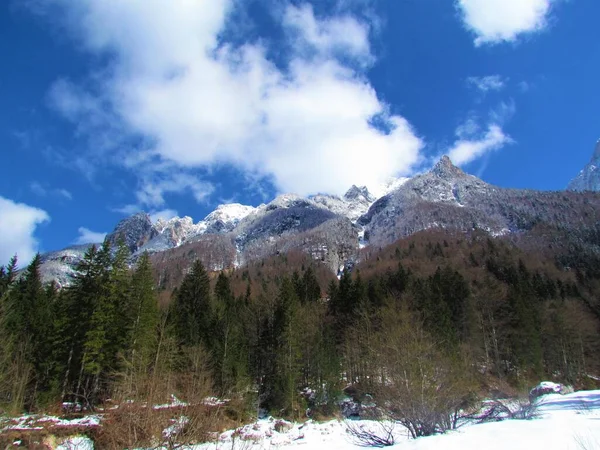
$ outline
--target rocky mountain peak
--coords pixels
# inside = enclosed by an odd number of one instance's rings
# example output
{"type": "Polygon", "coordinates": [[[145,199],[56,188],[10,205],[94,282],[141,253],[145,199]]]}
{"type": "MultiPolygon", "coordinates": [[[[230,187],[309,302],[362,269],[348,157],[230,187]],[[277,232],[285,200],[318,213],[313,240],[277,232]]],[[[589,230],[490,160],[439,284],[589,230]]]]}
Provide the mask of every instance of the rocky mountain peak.
{"type": "Polygon", "coordinates": [[[600,191],[600,140],[597,141],[594,152],[590,161],[581,171],[569,184],[567,188],[568,190],[577,191],[600,191]]]}
{"type": "Polygon", "coordinates": [[[147,213],[141,212],[133,215],[120,221],[112,233],[107,236],[108,240],[114,247],[120,239],[124,240],[125,244],[129,249],[131,253],[135,252],[142,246],[157,235],[158,233],[154,226],[150,217],[147,213]]]}
{"type": "Polygon", "coordinates": [[[465,176],[465,173],[459,168],[453,164],[450,158],[445,154],[432,169],[431,172],[441,178],[447,179],[461,177],[465,176]]]}
{"type": "Polygon", "coordinates": [[[371,203],[376,200],[372,194],[371,194],[366,186],[356,187],[358,186],[354,185],[344,194],[344,199],[348,201],[365,200],[371,203]]]}

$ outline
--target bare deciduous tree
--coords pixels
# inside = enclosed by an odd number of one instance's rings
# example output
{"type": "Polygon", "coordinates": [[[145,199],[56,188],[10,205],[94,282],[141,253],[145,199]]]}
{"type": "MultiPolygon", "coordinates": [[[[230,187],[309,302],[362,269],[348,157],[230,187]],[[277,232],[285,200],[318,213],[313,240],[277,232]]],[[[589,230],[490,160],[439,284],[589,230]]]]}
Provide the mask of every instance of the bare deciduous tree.
{"type": "Polygon", "coordinates": [[[377,345],[378,366],[382,374],[374,387],[375,401],[384,412],[384,416],[395,420],[407,428],[413,438],[440,433],[456,428],[462,410],[467,408],[473,389],[468,373],[458,356],[438,345],[424,330],[415,314],[403,309],[388,307],[382,313],[382,327],[377,345]]]}

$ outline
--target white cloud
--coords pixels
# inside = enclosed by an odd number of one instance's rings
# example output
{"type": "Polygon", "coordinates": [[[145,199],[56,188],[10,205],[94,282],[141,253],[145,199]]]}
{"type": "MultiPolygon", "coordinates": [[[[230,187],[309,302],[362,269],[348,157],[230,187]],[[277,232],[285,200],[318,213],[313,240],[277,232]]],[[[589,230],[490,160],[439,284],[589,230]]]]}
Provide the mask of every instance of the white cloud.
{"type": "Polygon", "coordinates": [[[30,185],[31,192],[38,196],[43,197],[47,195],[47,191],[40,183],[36,182],[32,182],[30,185]]]}
{"type": "Polygon", "coordinates": [[[164,209],[166,210],[155,211],[150,213],[150,217],[153,223],[155,223],[160,219],[164,220],[168,220],[178,216],[178,212],[176,210],[170,209],[164,209]]]}
{"type": "Polygon", "coordinates": [[[497,107],[491,110],[488,115],[488,122],[495,124],[501,127],[513,118],[516,113],[516,106],[514,101],[512,98],[505,101],[500,102],[497,107]]]}
{"type": "Polygon", "coordinates": [[[21,203],[16,203],[6,198],[0,197],[0,265],[7,263],[10,258],[16,253],[22,266],[28,264],[38,250],[38,240],[33,236],[37,226],[50,220],[49,215],[43,210],[21,203]]]}
{"type": "Polygon", "coordinates": [[[469,138],[462,127],[457,130],[458,139],[453,146],[447,153],[455,165],[463,165],[471,162],[483,156],[488,153],[499,149],[514,141],[507,135],[498,124],[493,124],[488,127],[486,132],[482,135],[477,136],[473,135],[469,138]]]}
{"type": "Polygon", "coordinates": [[[522,34],[540,31],[546,27],[552,4],[557,0],[457,0],[456,3],[466,27],[475,34],[475,45],[480,45],[514,41],[522,34]]]}
{"type": "Polygon", "coordinates": [[[35,181],[30,184],[30,190],[36,195],[40,197],[46,197],[50,195],[61,198],[65,200],[72,200],[72,196],[71,192],[67,190],[62,188],[50,189],[35,181]]]}
{"type": "MultiPolygon", "coordinates": [[[[167,209],[169,208],[161,210],[153,210],[152,208],[148,214],[153,223],[160,219],[167,220],[178,216],[178,211],[173,209],[167,209]]],[[[143,212],[143,208],[138,205],[134,204],[129,204],[119,208],[112,209],[112,211],[120,213],[129,216],[133,215],[140,212],[143,212]]]]}
{"type": "Polygon", "coordinates": [[[473,86],[483,93],[487,93],[491,91],[499,91],[504,89],[506,82],[504,78],[499,75],[489,75],[491,76],[477,77],[471,77],[467,78],[467,83],[472,86],[473,86]]]}
{"type": "Polygon", "coordinates": [[[456,137],[456,141],[447,152],[451,160],[457,165],[465,165],[477,159],[488,156],[492,152],[500,149],[507,145],[514,143],[514,140],[504,132],[503,127],[513,117],[516,112],[515,102],[511,99],[499,103],[497,107],[491,109],[487,115],[487,125],[483,126],[480,123],[480,119],[476,114],[472,112],[466,121],[458,126],[455,131],[456,137]]]}
{"type": "Polygon", "coordinates": [[[312,5],[306,4],[299,7],[291,5],[286,9],[283,20],[284,26],[297,33],[299,39],[293,41],[300,51],[307,50],[307,47],[320,54],[330,56],[339,53],[355,58],[365,64],[372,60],[369,39],[369,29],[367,25],[358,21],[354,17],[347,15],[319,20],[315,17],[312,5]]]}
{"type": "Polygon", "coordinates": [[[73,196],[72,196],[71,192],[65,189],[59,188],[60,189],[55,189],[55,194],[67,200],[72,200],[73,196]]]}
{"type": "Polygon", "coordinates": [[[85,244],[102,243],[106,237],[107,233],[99,232],[95,232],[88,229],[89,228],[81,227],[78,230],[79,234],[78,238],[73,242],[76,244],[85,244]]]}
{"type": "Polygon", "coordinates": [[[144,179],[136,194],[139,204],[143,206],[160,207],[166,203],[164,195],[171,193],[178,193],[186,191],[190,192],[198,203],[204,203],[215,189],[212,184],[198,180],[198,178],[180,171],[173,171],[166,175],[153,174],[152,177],[144,179]]]}
{"type": "Polygon", "coordinates": [[[201,202],[209,195],[212,187],[192,176],[194,168],[206,169],[222,163],[232,164],[247,172],[271,177],[279,190],[301,194],[323,192],[342,193],[352,184],[378,185],[392,175],[408,174],[421,158],[422,142],[406,119],[392,113],[367,80],[365,70],[374,59],[369,44],[370,26],[347,13],[317,18],[311,7],[286,5],[281,19],[288,52],[284,69],[267,58],[266,43],[249,42],[238,47],[219,41],[234,0],[174,1],[56,0],[62,6],[71,28],[84,48],[95,54],[111,55],[110,69],[95,78],[95,95],[62,80],[53,88],[51,97],[56,108],[85,131],[95,127],[110,128],[106,142],[115,142],[114,130],[143,138],[145,152],[119,154],[118,158],[142,177],[137,197],[141,204],[159,207],[165,203],[164,193],[190,191],[201,202]],[[391,131],[385,132],[371,125],[373,117],[378,117],[391,131]]]}
{"type": "Polygon", "coordinates": [[[115,212],[129,216],[137,213],[142,211],[142,209],[139,205],[135,204],[129,204],[122,206],[122,207],[110,208],[111,211],[115,212]]]}

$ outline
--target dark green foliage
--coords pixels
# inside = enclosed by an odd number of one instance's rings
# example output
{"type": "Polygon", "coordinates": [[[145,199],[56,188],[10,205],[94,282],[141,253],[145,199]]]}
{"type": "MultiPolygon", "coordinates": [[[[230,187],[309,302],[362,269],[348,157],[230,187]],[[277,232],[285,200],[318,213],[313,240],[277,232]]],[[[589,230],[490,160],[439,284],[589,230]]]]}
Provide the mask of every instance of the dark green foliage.
{"type": "Polygon", "coordinates": [[[310,265],[303,273],[302,277],[299,277],[298,273],[294,271],[293,277],[293,281],[297,297],[302,304],[319,300],[321,297],[321,289],[313,269],[310,265]]]}
{"type": "MultiPolygon", "coordinates": [[[[213,325],[215,333],[211,340],[211,346],[213,350],[215,369],[215,381],[217,389],[224,394],[230,392],[236,388],[242,388],[247,379],[247,345],[243,327],[243,320],[246,314],[247,305],[243,299],[236,299],[231,289],[230,279],[222,272],[218,277],[214,292],[214,300],[215,312],[213,325]]],[[[246,296],[249,297],[249,291],[246,296]]]]}
{"type": "Polygon", "coordinates": [[[127,320],[125,325],[129,332],[125,335],[130,348],[129,352],[132,362],[139,361],[143,366],[148,366],[157,342],[157,329],[159,322],[160,312],[158,308],[157,292],[154,283],[149,255],[145,252],[138,261],[135,269],[131,278],[131,285],[127,311],[124,311],[123,317],[127,320]]]}
{"type": "MultiPolygon", "coordinates": [[[[20,277],[16,277],[16,259],[0,270],[0,340],[0,361],[16,361],[10,370],[0,371],[0,400],[30,409],[57,400],[74,400],[93,407],[119,390],[139,396],[152,391],[159,376],[176,373],[173,390],[194,381],[194,360],[210,368],[212,382],[218,395],[234,398],[243,397],[250,406],[296,417],[308,411],[332,414],[342,387],[350,383],[362,393],[385,385],[388,338],[401,331],[393,349],[401,356],[410,349],[402,344],[405,334],[445,364],[448,372],[456,367],[498,377],[519,385],[547,376],[574,383],[600,369],[598,327],[600,320],[600,276],[596,278],[593,262],[572,271],[550,265],[543,258],[536,259],[499,240],[488,239],[482,234],[457,238],[444,234],[440,239],[424,238],[401,242],[342,274],[339,280],[323,277],[319,267],[308,261],[288,269],[295,256],[278,254],[275,265],[265,260],[240,272],[220,273],[213,278],[198,259],[171,295],[171,303],[160,311],[158,304],[159,293],[148,254],[143,254],[132,269],[125,245],[90,247],[78,267],[71,287],[59,291],[54,285],[43,286],[39,274],[40,257],[36,257],[20,277]],[[25,383],[14,383],[17,372],[25,383]],[[6,384],[5,372],[14,380],[6,384]],[[326,298],[321,297],[327,281],[326,298]],[[146,383],[137,390],[138,381],[146,383]]],[[[432,374],[439,365],[434,360],[432,374]]]]}
{"type": "Polygon", "coordinates": [[[181,346],[194,346],[200,344],[209,342],[211,338],[211,331],[212,317],[210,291],[210,282],[208,274],[200,260],[197,260],[192,267],[191,271],[184,279],[181,286],[178,290],[173,303],[171,315],[174,329],[181,346]]]}

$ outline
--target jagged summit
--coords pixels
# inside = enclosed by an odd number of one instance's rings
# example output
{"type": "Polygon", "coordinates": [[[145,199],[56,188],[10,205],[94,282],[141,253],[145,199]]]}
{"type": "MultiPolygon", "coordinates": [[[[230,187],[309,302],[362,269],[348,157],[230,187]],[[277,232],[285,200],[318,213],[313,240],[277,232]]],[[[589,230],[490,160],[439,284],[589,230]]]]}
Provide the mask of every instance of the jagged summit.
{"type": "MultiPolygon", "coordinates": [[[[132,255],[132,263],[143,252],[148,251],[162,268],[176,266],[183,271],[187,263],[179,267],[180,260],[190,261],[199,256],[210,270],[238,267],[250,261],[294,250],[301,250],[335,270],[347,263],[356,261],[362,248],[371,245],[384,246],[402,237],[433,228],[465,231],[482,230],[493,236],[527,232],[537,223],[565,226],[587,220],[595,226],[600,208],[600,196],[541,192],[503,188],[491,185],[455,166],[448,156],[443,156],[430,170],[410,178],[392,178],[380,186],[367,187],[354,185],[342,196],[323,193],[307,197],[290,194],[280,195],[267,204],[254,207],[236,203],[220,205],[197,224],[191,217],[174,217],[153,222],[147,213],[138,213],[120,221],[108,238],[113,245],[123,238],[132,255]]],[[[67,286],[75,266],[86,250],[82,248],[71,248],[45,255],[42,270],[46,281],[58,280],[61,286],[67,286]]],[[[569,188],[576,190],[600,190],[600,142],[598,142],[591,162],[569,188]]]]}
{"type": "Polygon", "coordinates": [[[371,194],[366,186],[362,186],[358,187],[354,185],[344,194],[344,199],[348,201],[359,200],[363,199],[372,202],[377,199],[371,194]]]}
{"type": "Polygon", "coordinates": [[[150,216],[146,213],[140,212],[122,220],[118,223],[114,231],[107,236],[107,239],[114,247],[117,243],[122,238],[132,254],[139,248],[155,237],[158,233],[152,222],[150,216]]]}
{"type": "Polygon", "coordinates": [[[445,179],[452,178],[461,177],[466,175],[462,170],[453,164],[450,158],[446,155],[441,157],[441,158],[431,170],[432,173],[440,177],[445,179]]]}
{"type": "Polygon", "coordinates": [[[600,191],[600,140],[597,141],[594,152],[590,161],[581,171],[569,184],[567,188],[568,190],[577,191],[600,191]]]}

